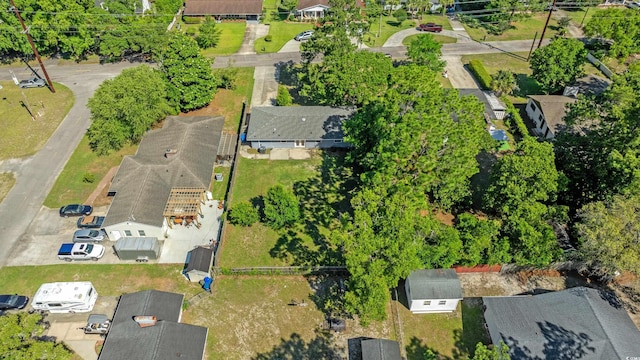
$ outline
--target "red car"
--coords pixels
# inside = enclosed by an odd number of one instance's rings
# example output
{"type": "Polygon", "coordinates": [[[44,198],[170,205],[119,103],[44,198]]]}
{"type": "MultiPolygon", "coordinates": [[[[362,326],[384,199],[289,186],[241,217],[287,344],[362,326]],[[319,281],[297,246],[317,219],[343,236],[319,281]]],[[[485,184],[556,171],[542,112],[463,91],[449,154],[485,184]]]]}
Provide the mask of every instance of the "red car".
{"type": "Polygon", "coordinates": [[[417,28],[418,31],[436,32],[440,33],[443,29],[442,25],[438,25],[434,23],[427,23],[423,24],[420,24],[417,28]]]}

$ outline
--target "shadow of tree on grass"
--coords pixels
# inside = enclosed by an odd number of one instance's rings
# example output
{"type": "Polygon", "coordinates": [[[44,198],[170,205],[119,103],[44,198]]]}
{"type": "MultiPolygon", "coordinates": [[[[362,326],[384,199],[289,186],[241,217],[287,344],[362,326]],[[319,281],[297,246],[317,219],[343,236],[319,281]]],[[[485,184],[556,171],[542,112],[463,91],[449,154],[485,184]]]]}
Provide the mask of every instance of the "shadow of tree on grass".
{"type": "Polygon", "coordinates": [[[317,331],[315,338],[307,342],[298,333],[292,333],[289,339],[281,339],[279,344],[273,347],[273,349],[267,352],[258,354],[251,359],[256,360],[280,360],[317,359],[335,360],[342,359],[344,349],[337,346],[333,343],[330,335],[317,331]]]}

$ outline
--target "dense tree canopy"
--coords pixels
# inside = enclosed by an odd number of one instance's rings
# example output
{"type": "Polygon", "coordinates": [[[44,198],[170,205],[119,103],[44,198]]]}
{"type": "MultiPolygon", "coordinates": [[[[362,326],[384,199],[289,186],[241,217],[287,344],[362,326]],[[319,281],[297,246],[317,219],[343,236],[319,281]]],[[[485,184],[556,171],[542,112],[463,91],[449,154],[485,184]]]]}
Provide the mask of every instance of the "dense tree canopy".
{"type": "Polygon", "coordinates": [[[591,203],[583,207],[578,213],[580,221],[577,225],[578,236],[581,242],[580,251],[583,259],[596,268],[602,273],[612,275],[617,271],[631,271],[640,275],[640,248],[637,244],[640,240],[640,195],[628,197],[617,195],[610,201],[602,201],[591,203]]]}
{"type": "Polygon", "coordinates": [[[565,86],[569,85],[575,81],[575,79],[583,74],[583,64],[585,63],[587,52],[582,42],[576,39],[570,38],[554,38],[550,44],[534,51],[531,58],[530,64],[532,71],[532,76],[541,86],[545,93],[554,93],[563,90],[565,86]]]}
{"type": "Polygon", "coordinates": [[[392,65],[391,60],[378,53],[366,51],[337,52],[326,56],[321,63],[307,64],[299,75],[301,84],[300,94],[312,101],[322,105],[342,106],[349,105],[362,105],[380,97],[387,91],[389,74],[391,73],[392,65]]]}
{"type": "Polygon", "coordinates": [[[199,28],[199,33],[196,37],[196,41],[201,49],[205,49],[215,47],[217,46],[220,40],[220,36],[221,30],[216,27],[216,23],[210,16],[206,16],[204,21],[199,28]]]}
{"type": "Polygon", "coordinates": [[[443,70],[446,63],[440,59],[441,55],[441,50],[442,44],[436,41],[431,34],[423,34],[418,36],[416,40],[413,40],[407,48],[407,55],[415,64],[424,66],[437,73],[441,72],[443,70]]]}
{"type": "Polygon", "coordinates": [[[264,219],[267,224],[275,230],[291,226],[297,222],[300,218],[300,207],[298,199],[291,189],[284,188],[282,185],[277,185],[269,189],[264,199],[264,219]]]}
{"type": "Polygon", "coordinates": [[[193,38],[177,32],[171,34],[164,46],[157,51],[156,58],[160,65],[160,70],[166,81],[167,98],[169,102],[176,110],[187,111],[207,106],[211,101],[216,91],[218,82],[211,68],[211,61],[200,54],[200,49],[193,38]]]}
{"type": "Polygon", "coordinates": [[[91,148],[99,154],[105,154],[121,148],[128,143],[136,143],[140,141],[143,135],[153,124],[166,116],[171,110],[165,97],[165,84],[160,73],[145,65],[123,70],[121,74],[115,78],[102,83],[88,103],[92,122],[88,132],[91,148]]]}
{"type": "Polygon", "coordinates": [[[600,37],[614,41],[610,46],[609,53],[612,57],[624,58],[632,54],[640,52],[640,12],[632,10],[615,8],[597,10],[584,28],[585,34],[592,37],[600,37]]]}
{"type": "Polygon", "coordinates": [[[38,313],[31,313],[24,311],[14,313],[0,315],[0,358],[5,359],[35,359],[64,360],[71,359],[73,354],[63,345],[54,341],[43,341],[42,336],[46,330],[42,315],[38,313]]]}

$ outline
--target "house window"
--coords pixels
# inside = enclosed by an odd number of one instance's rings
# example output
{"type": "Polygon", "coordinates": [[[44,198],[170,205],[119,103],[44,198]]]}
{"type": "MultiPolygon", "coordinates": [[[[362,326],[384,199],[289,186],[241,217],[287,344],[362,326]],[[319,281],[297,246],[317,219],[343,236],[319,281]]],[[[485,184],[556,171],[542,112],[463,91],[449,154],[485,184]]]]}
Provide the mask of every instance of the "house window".
{"type": "Polygon", "coordinates": [[[305,140],[295,140],[294,147],[305,147],[305,140]]]}
{"type": "Polygon", "coordinates": [[[536,111],[536,107],[533,101],[531,101],[530,104],[530,108],[534,111],[536,111]]]}
{"type": "Polygon", "coordinates": [[[441,305],[446,305],[446,300],[440,300],[438,303],[438,305],[443,306],[441,305]]]}
{"type": "Polygon", "coordinates": [[[132,232],[129,230],[124,230],[125,236],[129,236],[128,237],[132,236],[132,232]]]}
{"type": "Polygon", "coordinates": [[[144,230],[138,230],[138,232],[139,236],[143,237],[146,236],[146,235],[144,230]]]}
{"type": "Polygon", "coordinates": [[[344,141],[340,139],[341,140],[334,140],[334,143],[341,143],[344,141]]]}
{"type": "Polygon", "coordinates": [[[427,300],[423,302],[424,307],[425,306],[429,306],[431,305],[431,301],[429,300],[427,300]]]}

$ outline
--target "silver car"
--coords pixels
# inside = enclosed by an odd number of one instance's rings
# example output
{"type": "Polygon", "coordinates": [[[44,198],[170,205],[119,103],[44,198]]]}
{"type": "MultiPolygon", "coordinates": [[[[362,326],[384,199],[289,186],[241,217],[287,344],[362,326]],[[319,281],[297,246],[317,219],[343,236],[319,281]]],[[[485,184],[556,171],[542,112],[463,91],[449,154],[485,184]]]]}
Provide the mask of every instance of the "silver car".
{"type": "Polygon", "coordinates": [[[313,36],[314,32],[315,31],[309,30],[298,34],[293,38],[297,41],[302,41],[310,39],[313,36]]]}
{"type": "Polygon", "coordinates": [[[43,87],[46,85],[46,81],[40,78],[34,77],[33,78],[26,80],[24,80],[20,81],[19,86],[21,88],[28,88],[43,87]]]}
{"type": "Polygon", "coordinates": [[[103,230],[93,229],[82,229],[74,232],[73,239],[73,243],[80,242],[91,242],[95,243],[104,241],[106,238],[106,234],[103,230]]]}

